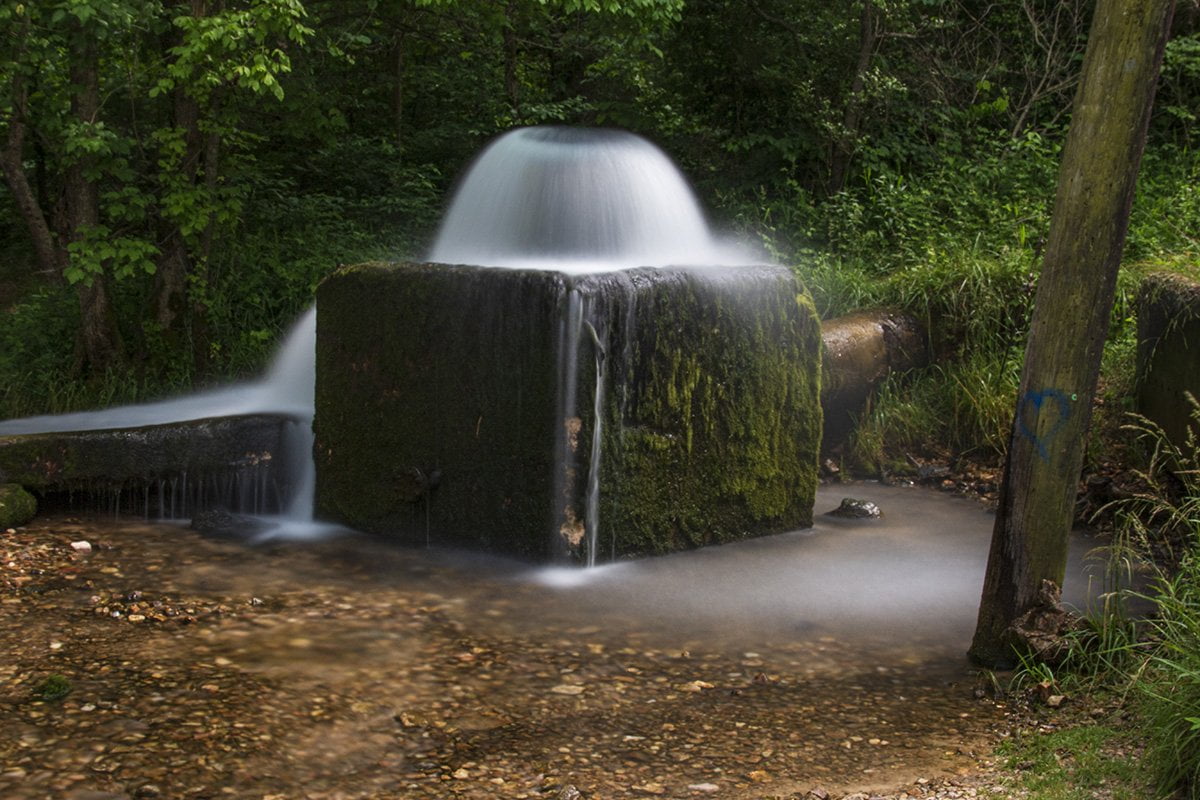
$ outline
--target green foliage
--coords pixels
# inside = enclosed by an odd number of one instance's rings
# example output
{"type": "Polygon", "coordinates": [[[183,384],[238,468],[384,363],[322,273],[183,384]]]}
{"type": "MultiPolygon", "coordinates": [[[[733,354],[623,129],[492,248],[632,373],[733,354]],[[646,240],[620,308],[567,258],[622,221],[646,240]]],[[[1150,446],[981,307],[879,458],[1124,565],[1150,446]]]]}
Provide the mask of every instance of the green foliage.
{"type": "MultiPolygon", "coordinates": [[[[917,378],[965,399],[985,406],[969,422],[956,402],[926,409],[966,447],[996,448],[989,398],[1004,398],[1050,211],[1059,150],[1090,10],[1083,0],[982,5],[966,0],[914,0],[837,4],[784,0],[510,0],[356,0],[332,5],[286,0],[238,0],[198,7],[145,0],[0,1],[0,143],[23,126],[22,166],[61,258],[50,269],[72,284],[98,282],[112,293],[127,363],[111,375],[79,375],[71,328],[81,320],[77,295],[52,289],[39,296],[29,238],[10,192],[0,188],[0,298],[19,297],[10,319],[25,334],[0,359],[0,382],[7,409],[71,406],[94,392],[46,388],[86,379],[113,398],[166,389],[254,371],[323,275],[339,262],[418,255],[430,237],[452,179],[486,140],[511,125],[547,123],[620,125],[651,136],[675,156],[719,217],[805,276],[823,316],[889,302],[932,321],[938,355],[965,361],[917,378]],[[71,167],[81,167],[98,203],[96,219],[68,220],[71,167]],[[75,113],[80,73],[94,69],[101,104],[92,118],[75,113]]],[[[1159,260],[1197,253],[1200,203],[1194,111],[1200,92],[1195,24],[1184,20],[1169,47],[1129,242],[1130,258],[1159,260]]]]}

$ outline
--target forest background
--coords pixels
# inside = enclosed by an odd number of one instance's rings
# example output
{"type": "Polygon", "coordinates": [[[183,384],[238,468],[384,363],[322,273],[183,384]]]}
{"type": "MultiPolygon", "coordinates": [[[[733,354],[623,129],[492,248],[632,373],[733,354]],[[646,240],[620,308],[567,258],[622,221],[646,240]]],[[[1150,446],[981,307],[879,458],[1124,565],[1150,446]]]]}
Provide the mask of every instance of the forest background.
{"type": "MultiPolygon", "coordinates": [[[[316,284],[338,265],[374,258],[421,258],[455,178],[489,138],[513,126],[552,123],[622,126],[655,140],[681,165],[717,225],[755,241],[768,257],[793,267],[813,292],[823,317],[883,303],[903,307],[930,324],[937,364],[884,386],[857,435],[853,458],[870,464],[932,441],[960,453],[1001,454],[1008,434],[1028,316],[1093,3],[1083,0],[556,0],[0,0],[0,418],[143,400],[260,371],[282,331],[311,302],[316,284]]],[[[1140,273],[1158,267],[1200,273],[1200,1],[1180,0],[1167,50],[1135,207],[1102,384],[1114,410],[1126,409],[1133,353],[1132,299],[1140,273]]]]}

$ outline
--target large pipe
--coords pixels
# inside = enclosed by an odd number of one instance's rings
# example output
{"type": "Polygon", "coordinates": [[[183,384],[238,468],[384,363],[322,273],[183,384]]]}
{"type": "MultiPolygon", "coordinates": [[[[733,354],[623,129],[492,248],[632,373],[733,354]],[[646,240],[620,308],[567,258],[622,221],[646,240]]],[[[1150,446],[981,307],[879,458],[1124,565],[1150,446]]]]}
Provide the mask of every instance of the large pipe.
{"type": "Polygon", "coordinates": [[[929,359],[927,336],[915,319],[899,310],[866,310],[822,321],[823,373],[821,399],[824,413],[823,452],[829,454],[845,442],[852,430],[872,391],[890,374],[926,365],[929,359]]]}

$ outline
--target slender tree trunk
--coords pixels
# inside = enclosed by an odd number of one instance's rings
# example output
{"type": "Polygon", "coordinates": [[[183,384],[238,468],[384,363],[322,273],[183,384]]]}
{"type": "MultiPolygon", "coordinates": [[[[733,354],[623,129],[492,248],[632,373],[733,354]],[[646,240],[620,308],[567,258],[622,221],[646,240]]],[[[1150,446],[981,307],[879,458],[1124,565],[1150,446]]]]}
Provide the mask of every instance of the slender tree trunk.
{"type": "Polygon", "coordinates": [[[516,4],[510,0],[505,7],[505,24],[503,32],[503,40],[505,56],[505,68],[504,73],[505,91],[514,114],[519,114],[520,104],[520,90],[518,72],[519,49],[516,33],[516,4]]]}
{"type": "Polygon", "coordinates": [[[30,184],[24,166],[24,139],[27,127],[21,116],[24,97],[23,87],[18,87],[13,119],[10,120],[8,135],[3,149],[0,153],[0,169],[31,239],[39,272],[59,277],[61,268],[54,238],[44,213],[30,184]]]}
{"type": "MultiPolygon", "coordinates": [[[[118,363],[123,358],[123,347],[108,293],[105,275],[90,275],[76,284],[80,313],[78,360],[81,370],[97,374],[118,363]]],[[[72,84],[71,108],[73,119],[89,125],[97,121],[100,107],[99,80],[99,62],[95,43],[83,31],[76,36],[77,47],[72,56],[70,72],[72,84]]],[[[71,243],[83,241],[86,230],[99,224],[99,189],[88,175],[91,159],[85,156],[69,164],[65,174],[66,209],[71,243]]]]}
{"type": "MultiPolygon", "coordinates": [[[[25,139],[28,128],[28,87],[22,74],[15,73],[11,79],[12,108],[7,137],[0,152],[0,169],[28,232],[34,251],[38,271],[60,281],[63,264],[60,250],[53,235],[42,204],[30,183],[25,166],[25,139]]],[[[22,48],[18,48],[18,61],[24,52],[22,48]]],[[[21,34],[28,35],[28,23],[21,34]]]]}
{"type": "Polygon", "coordinates": [[[404,135],[403,130],[405,106],[406,45],[404,32],[399,32],[396,37],[395,44],[395,73],[393,97],[394,127],[396,144],[399,152],[403,158],[404,135]]]}
{"type": "Polygon", "coordinates": [[[1032,607],[1044,580],[1061,587],[1065,572],[1067,548],[1102,350],[1110,318],[1117,276],[1158,74],[1173,8],[1173,0],[1099,0],[1093,21],[1060,172],[1054,211],[1036,299],[975,636],[969,652],[973,659],[988,666],[1011,665],[1015,647],[1008,634],[1011,623],[1032,607]]]}
{"type": "Polygon", "coordinates": [[[865,87],[865,77],[870,65],[878,37],[878,31],[875,6],[873,0],[864,0],[860,16],[860,37],[858,57],[847,96],[843,115],[841,135],[834,141],[830,164],[829,194],[835,194],[844,187],[861,123],[862,93],[865,87]]]}

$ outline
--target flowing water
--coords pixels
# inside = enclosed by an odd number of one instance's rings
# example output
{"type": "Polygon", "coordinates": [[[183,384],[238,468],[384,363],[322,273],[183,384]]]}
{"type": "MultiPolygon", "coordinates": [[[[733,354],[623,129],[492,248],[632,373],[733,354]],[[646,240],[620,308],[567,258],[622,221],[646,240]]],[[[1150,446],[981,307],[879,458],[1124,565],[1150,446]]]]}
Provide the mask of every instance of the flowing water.
{"type": "Polygon", "coordinates": [[[517,129],[499,137],[482,152],[460,183],[427,259],[432,262],[579,272],[602,271],[642,266],[693,265],[741,265],[757,259],[743,247],[714,237],[685,178],[661,150],[640,136],[625,131],[548,126],[517,129]]]}
{"type": "MultiPolygon", "coordinates": [[[[548,269],[573,275],[611,272],[634,267],[734,267],[763,262],[763,258],[745,246],[714,236],[686,179],[661,149],[635,134],[617,130],[546,126],[517,129],[501,136],[485,148],[462,179],[427,258],[430,262],[527,269],[548,269]]],[[[570,285],[563,296],[559,335],[559,422],[555,445],[559,461],[555,471],[556,495],[563,500],[557,514],[563,539],[579,544],[586,566],[595,566],[599,555],[602,440],[608,354],[602,341],[632,342],[632,328],[606,338],[597,312],[604,299],[570,285]],[[580,345],[594,354],[594,385],[581,387],[580,345]],[[580,430],[579,396],[590,388],[592,397],[591,432],[580,430]],[[569,483],[576,474],[584,475],[582,520],[569,502],[577,488],[569,483]],[[591,434],[588,464],[574,463],[580,435],[591,434]]],[[[635,309],[630,307],[618,322],[634,323],[635,309]]]]}

